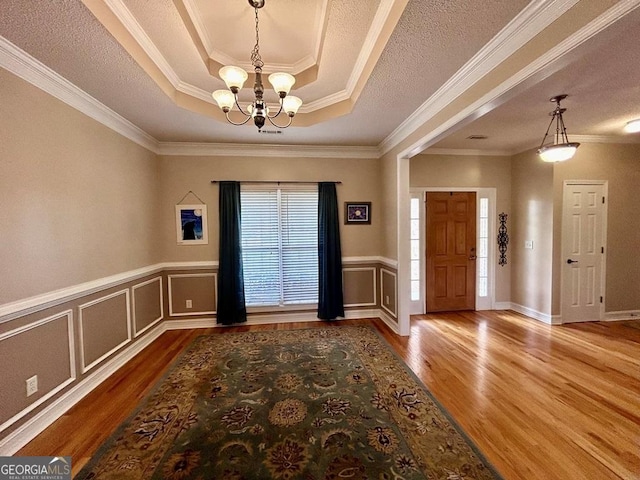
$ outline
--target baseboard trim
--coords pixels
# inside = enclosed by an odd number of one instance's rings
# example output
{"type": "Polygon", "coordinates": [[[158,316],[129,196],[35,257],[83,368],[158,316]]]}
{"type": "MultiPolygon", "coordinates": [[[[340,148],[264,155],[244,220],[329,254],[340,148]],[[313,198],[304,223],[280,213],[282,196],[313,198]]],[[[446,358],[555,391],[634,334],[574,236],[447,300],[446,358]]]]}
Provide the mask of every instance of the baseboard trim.
{"type": "Polygon", "coordinates": [[[543,313],[535,310],[515,303],[511,303],[511,307],[510,309],[529,317],[550,325],[557,325],[562,323],[561,317],[543,313]]]}
{"type": "Polygon", "coordinates": [[[606,312],[604,316],[604,321],[611,321],[634,320],[640,320],[640,310],[629,310],[627,311],[620,311],[606,312]]]}
{"type": "Polygon", "coordinates": [[[0,440],[0,456],[12,456],[21,448],[43,431],[83,398],[160,336],[166,330],[164,322],[159,325],[123,351],[97,369],[16,429],[0,440]]]}
{"type": "Polygon", "coordinates": [[[512,309],[512,305],[511,302],[495,302],[494,305],[493,310],[508,310],[512,309]]]}
{"type": "Polygon", "coordinates": [[[396,320],[384,311],[383,310],[379,310],[379,318],[396,334],[400,336],[401,335],[400,333],[399,326],[396,320]]]}

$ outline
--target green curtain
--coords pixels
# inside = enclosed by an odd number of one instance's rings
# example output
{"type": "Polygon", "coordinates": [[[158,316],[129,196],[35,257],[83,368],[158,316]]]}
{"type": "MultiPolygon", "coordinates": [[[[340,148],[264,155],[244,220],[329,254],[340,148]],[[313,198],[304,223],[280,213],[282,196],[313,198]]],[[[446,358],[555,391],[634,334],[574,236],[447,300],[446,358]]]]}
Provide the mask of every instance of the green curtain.
{"type": "Polygon", "coordinates": [[[341,251],[337,197],[335,184],[331,182],[319,182],[318,187],[318,242],[319,278],[318,319],[331,320],[337,317],[344,317],[341,251]]]}
{"type": "Polygon", "coordinates": [[[227,325],[246,321],[246,312],[242,258],[241,239],[241,217],[240,184],[236,182],[225,182],[220,182],[219,195],[219,261],[217,303],[217,322],[227,325]]]}

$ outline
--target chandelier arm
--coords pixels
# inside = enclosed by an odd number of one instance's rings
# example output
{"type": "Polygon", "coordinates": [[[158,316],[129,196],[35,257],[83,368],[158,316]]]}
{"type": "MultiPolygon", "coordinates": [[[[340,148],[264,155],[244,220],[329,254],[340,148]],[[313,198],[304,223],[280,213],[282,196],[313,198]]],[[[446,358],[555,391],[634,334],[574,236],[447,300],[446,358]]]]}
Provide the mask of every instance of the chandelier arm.
{"type": "Polygon", "coordinates": [[[250,119],[251,115],[251,114],[247,112],[244,111],[238,101],[238,98],[236,94],[235,96],[235,103],[240,112],[241,113],[245,116],[249,117],[250,119]]]}
{"type": "Polygon", "coordinates": [[[289,116],[289,120],[287,124],[283,126],[281,125],[279,125],[272,120],[272,119],[273,118],[268,116],[267,118],[269,121],[274,127],[284,129],[288,127],[292,124],[293,116],[289,116]]]}
{"type": "Polygon", "coordinates": [[[281,99],[278,112],[273,115],[267,115],[267,118],[274,118],[278,117],[278,116],[283,110],[283,106],[282,101],[281,99]]]}
{"type": "Polygon", "coordinates": [[[239,123],[237,122],[232,121],[229,115],[229,112],[225,112],[226,117],[227,121],[233,125],[238,126],[240,126],[245,124],[252,118],[250,117],[252,116],[244,114],[247,118],[243,121],[239,123]]]}

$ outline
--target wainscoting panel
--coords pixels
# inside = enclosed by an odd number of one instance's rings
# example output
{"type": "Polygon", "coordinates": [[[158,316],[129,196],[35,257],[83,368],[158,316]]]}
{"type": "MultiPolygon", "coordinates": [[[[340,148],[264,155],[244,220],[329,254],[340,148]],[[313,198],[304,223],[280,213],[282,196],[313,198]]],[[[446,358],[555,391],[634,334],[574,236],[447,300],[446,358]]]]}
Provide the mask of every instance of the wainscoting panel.
{"type": "Polygon", "coordinates": [[[363,307],[365,306],[372,307],[377,305],[377,282],[376,267],[343,267],[344,307],[363,307]]]}
{"type": "Polygon", "coordinates": [[[163,286],[162,277],[157,277],[132,286],[133,319],[134,337],[136,337],[163,319],[163,286]]]}
{"type": "Polygon", "coordinates": [[[71,309],[52,315],[6,332],[0,335],[0,368],[2,368],[2,385],[0,389],[0,432],[49,399],[74,381],[76,377],[74,346],[73,317],[71,309]],[[26,380],[37,375],[37,392],[27,397],[26,380]]]}
{"type": "Polygon", "coordinates": [[[381,296],[381,308],[395,319],[397,319],[397,276],[395,272],[382,267],[380,270],[381,296]]]}
{"type": "Polygon", "coordinates": [[[168,283],[169,313],[171,317],[207,315],[211,315],[216,313],[217,298],[216,299],[217,285],[217,273],[203,273],[168,274],[168,283]]]}
{"type": "Polygon", "coordinates": [[[124,289],[81,305],[79,307],[80,354],[81,360],[81,372],[85,373],[132,340],[130,308],[130,289],[124,289]]]}

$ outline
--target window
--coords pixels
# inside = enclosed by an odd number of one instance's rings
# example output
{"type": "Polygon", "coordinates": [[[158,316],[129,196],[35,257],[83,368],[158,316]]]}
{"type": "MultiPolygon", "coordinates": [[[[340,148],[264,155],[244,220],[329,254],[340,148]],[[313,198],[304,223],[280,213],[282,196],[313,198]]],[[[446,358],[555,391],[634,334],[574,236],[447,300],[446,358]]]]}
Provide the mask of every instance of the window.
{"type": "Polygon", "coordinates": [[[478,297],[488,297],[488,239],[489,231],[488,227],[489,223],[489,198],[480,198],[479,219],[480,228],[479,229],[479,245],[477,258],[478,262],[478,297]]]}
{"type": "Polygon", "coordinates": [[[420,272],[421,268],[420,249],[420,198],[411,198],[410,211],[411,232],[410,243],[411,267],[410,271],[411,291],[411,301],[416,301],[420,300],[420,272]]]}
{"type": "Polygon", "coordinates": [[[241,211],[242,249],[246,306],[278,306],[318,303],[318,195],[317,186],[296,186],[286,187],[246,185],[241,187],[241,211]]]}

